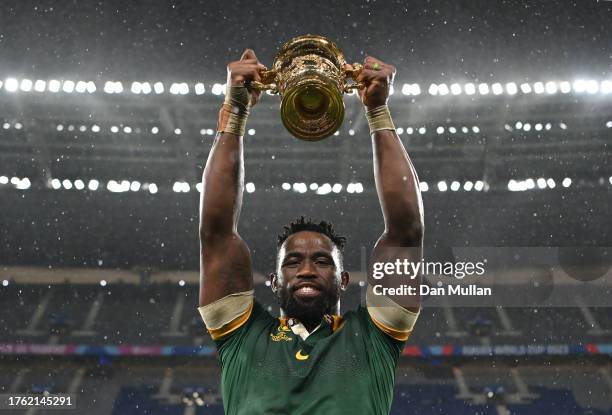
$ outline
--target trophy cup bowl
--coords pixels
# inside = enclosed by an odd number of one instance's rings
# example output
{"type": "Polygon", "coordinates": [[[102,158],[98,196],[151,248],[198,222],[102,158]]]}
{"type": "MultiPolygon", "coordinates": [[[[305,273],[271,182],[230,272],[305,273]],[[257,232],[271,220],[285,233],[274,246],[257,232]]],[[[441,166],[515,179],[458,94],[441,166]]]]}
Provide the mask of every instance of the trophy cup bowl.
{"type": "Polygon", "coordinates": [[[304,35],[290,40],[283,45],[275,57],[271,70],[259,73],[263,82],[252,82],[249,87],[261,90],[267,90],[280,95],[281,99],[280,110],[282,122],[288,131],[297,138],[308,141],[317,141],[325,138],[336,132],[343,122],[345,109],[343,99],[343,94],[361,86],[354,81],[363,67],[359,64],[352,64],[353,69],[348,71],[345,67],[346,63],[343,53],[336,44],[321,36],[313,35],[304,35]]]}

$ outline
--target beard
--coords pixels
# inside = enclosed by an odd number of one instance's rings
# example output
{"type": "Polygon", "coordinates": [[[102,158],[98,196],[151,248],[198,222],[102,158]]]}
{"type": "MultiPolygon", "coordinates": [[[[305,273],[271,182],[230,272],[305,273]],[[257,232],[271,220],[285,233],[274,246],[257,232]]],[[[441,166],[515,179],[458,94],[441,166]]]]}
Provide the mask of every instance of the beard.
{"type": "Polygon", "coordinates": [[[337,290],[333,289],[322,291],[320,295],[306,300],[297,297],[285,287],[281,291],[279,297],[280,306],[288,317],[296,318],[307,327],[316,327],[321,321],[324,315],[331,313],[334,307],[337,303],[339,299],[339,294],[337,290]]]}

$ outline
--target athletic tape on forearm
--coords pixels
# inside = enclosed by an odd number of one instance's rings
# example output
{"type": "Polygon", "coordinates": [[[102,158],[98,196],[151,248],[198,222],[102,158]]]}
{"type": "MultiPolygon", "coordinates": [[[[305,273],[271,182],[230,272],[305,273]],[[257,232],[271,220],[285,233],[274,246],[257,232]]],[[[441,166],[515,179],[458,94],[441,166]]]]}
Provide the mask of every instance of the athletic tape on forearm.
{"type": "Polygon", "coordinates": [[[227,90],[224,103],[220,109],[217,128],[217,132],[226,132],[242,136],[245,134],[246,124],[248,118],[250,105],[250,94],[246,87],[242,86],[230,86],[227,90]]]}
{"type": "Polygon", "coordinates": [[[366,118],[367,118],[370,130],[370,134],[380,130],[395,130],[393,122],[387,105],[383,105],[375,108],[366,112],[366,118]]]}
{"type": "Polygon", "coordinates": [[[231,322],[248,311],[249,308],[253,302],[254,294],[253,290],[230,294],[205,306],[199,307],[198,310],[208,330],[216,330],[231,322]]]}
{"type": "Polygon", "coordinates": [[[381,322],[384,326],[400,332],[411,332],[418,318],[419,314],[408,310],[398,304],[388,297],[374,294],[372,287],[368,284],[366,295],[366,305],[369,313],[375,320],[381,322]]]}

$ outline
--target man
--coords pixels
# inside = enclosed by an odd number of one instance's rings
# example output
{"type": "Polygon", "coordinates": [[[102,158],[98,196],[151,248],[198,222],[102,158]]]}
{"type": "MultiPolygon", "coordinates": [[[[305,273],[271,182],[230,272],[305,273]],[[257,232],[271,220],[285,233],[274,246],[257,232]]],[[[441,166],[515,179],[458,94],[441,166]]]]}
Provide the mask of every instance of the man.
{"type": "MultiPolygon", "coordinates": [[[[228,64],[227,95],[219,115],[218,132],[204,171],[200,221],[201,255],[200,313],[218,349],[222,367],[222,390],[225,412],[231,414],[387,414],[391,407],[396,363],[418,316],[419,306],[414,304],[403,307],[386,297],[373,299],[372,291],[368,290],[367,307],[339,315],[339,298],[349,281],[349,274],[343,269],[342,252],[344,241],[327,222],[315,223],[301,218],[287,226],[280,236],[276,272],[270,275],[271,286],[280,303],[281,318],[273,318],[253,297],[253,282],[249,249],[236,231],[243,191],[243,137],[249,110],[259,99],[259,93],[247,87],[251,81],[260,81],[259,71],[264,70],[252,50],[247,49],[239,61],[228,64]]],[[[398,247],[412,248],[411,260],[420,261],[423,233],[423,214],[417,176],[404,148],[396,133],[386,104],[396,68],[368,56],[357,81],[364,85],[359,94],[366,111],[372,137],[376,185],[385,221],[385,230],[374,248],[374,258],[385,258],[398,247]]]]}

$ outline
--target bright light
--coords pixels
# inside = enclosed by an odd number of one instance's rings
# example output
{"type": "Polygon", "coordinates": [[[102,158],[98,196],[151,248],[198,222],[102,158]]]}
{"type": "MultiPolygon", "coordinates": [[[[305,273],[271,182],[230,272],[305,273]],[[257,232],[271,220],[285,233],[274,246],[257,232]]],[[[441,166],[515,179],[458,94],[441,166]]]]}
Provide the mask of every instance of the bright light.
{"type": "Polygon", "coordinates": [[[573,86],[574,92],[578,93],[582,93],[586,92],[587,85],[586,81],[582,80],[576,80],[575,82],[574,80],[573,86]]]}
{"type": "Polygon", "coordinates": [[[151,128],[151,133],[153,134],[157,134],[159,131],[158,127],[155,126],[151,128]]]}
{"type": "Polygon", "coordinates": [[[531,189],[535,188],[535,182],[532,178],[528,178],[524,183],[525,183],[526,189],[531,189]]]}
{"type": "Polygon", "coordinates": [[[335,193],[340,193],[342,190],[343,186],[341,184],[337,183],[333,185],[332,190],[335,193]]]}
{"type": "Polygon", "coordinates": [[[556,83],[552,81],[550,81],[545,84],[545,89],[548,94],[553,94],[557,93],[558,88],[556,83]]]}
{"type": "Polygon", "coordinates": [[[285,190],[290,190],[291,188],[291,184],[286,182],[285,181],[282,185],[282,189],[285,190]]]}
{"type": "Polygon", "coordinates": [[[518,91],[516,83],[512,82],[506,84],[506,91],[509,95],[513,95],[517,94],[518,91]]]}
{"type": "Polygon", "coordinates": [[[547,123],[545,126],[546,131],[547,130],[551,130],[552,126],[552,124],[551,123],[547,123]]]}
{"type": "Polygon", "coordinates": [[[91,130],[96,133],[100,131],[100,127],[98,125],[94,124],[93,126],[92,124],[91,130]]]}
{"type": "Polygon", "coordinates": [[[462,126],[461,131],[466,134],[469,132],[469,128],[465,126],[462,126]]]}
{"type": "Polygon", "coordinates": [[[110,180],[107,184],[107,190],[114,193],[120,193],[129,191],[130,187],[130,182],[126,180],[124,180],[120,183],[114,180],[110,180]]]}
{"type": "Polygon", "coordinates": [[[449,89],[447,85],[443,83],[438,86],[438,92],[439,94],[444,96],[449,94],[449,89]]]}
{"type": "Polygon", "coordinates": [[[501,84],[499,83],[493,83],[491,87],[493,94],[498,95],[502,94],[503,92],[503,88],[501,84]]]}
{"type": "Polygon", "coordinates": [[[358,193],[362,193],[364,190],[362,183],[359,182],[355,184],[355,192],[358,193]]]}
{"type": "Polygon", "coordinates": [[[124,126],[123,129],[124,133],[129,134],[132,132],[132,128],[128,126],[124,126]]]}
{"type": "Polygon", "coordinates": [[[18,90],[19,84],[16,78],[7,78],[4,83],[4,87],[7,92],[14,92],[18,90]]]}
{"type": "Polygon", "coordinates": [[[566,188],[568,188],[572,183],[572,182],[571,178],[567,177],[562,181],[562,186],[566,188]]]}
{"type": "Polygon", "coordinates": [[[565,130],[567,129],[567,125],[565,123],[561,122],[559,125],[561,129],[565,130]]]}
{"type": "Polygon", "coordinates": [[[99,187],[99,181],[94,179],[91,179],[88,184],[88,189],[92,191],[96,191],[99,187]]]}
{"type": "Polygon", "coordinates": [[[104,287],[107,285],[107,281],[105,280],[101,280],[100,283],[101,286],[104,287]]]}
{"type": "Polygon", "coordinates": [[[121,82],[115,82],[113,86],[113,92],[115,93],[119,93],[123,92],[123,86],[121,82]]]}
{"type": "Polygon", "coordinates": [[[324,195],[331,193],[332,189],[331,185],[328,183],[326,183],[320,186],[319,187],[316,192],[317,194],[324,195]]]}
{"type": "Polygon", "coordinates": [[[476,88],[474,84],[472,83],[468,83],[464,85],[464,88],[466,95],[474,95],[476,91],[476,88]]]}
{"type": "Polygon", "coordinates": [[[586,83],[586,92],[590,94],[596,94],[598,91],[599,93],[599,84],[597,81],[593,80],[588,80],[586,83]]]}
{"type": "Polygon", "coordinates": [[[517,181],[513,179],[511,179],[508,183],[507,188],[508,186],[508,190],[516,192],[517,191],[523,191],[528,190],[524,181],[517,181]]]}
{"type": "Polygon", "coordinates": [[[70,180],[66,179],[65,178],[62,182],[63,187],[68,190],[72,189],[73,186],[70,180]]]}
{"type": "Polygon", "coordinates": [[[610,80],[605,80],[601,82],[601,84],[600,89],[602,94],[608,94],[612,93],[612,81],[610,80]]]}
{"type": "Polygon", "coordinates": [[[440,126],[438,128],[437,126],[436,132],[439,134],[443,134],[444,132],[444,127],[440,126]]]}
{"type": "Polygon", "coordinates": [[[4,122],[6,123],[3,123],[3,128],[6,130],[10,128],[10,124],[8,122],[4,122]]]}
{"type": "Polygon", "coordinates": [[[525,94],[531,93],[532,92],[532,88],[531,88],[530,84],[526,83],[522,83],[520,86],[521,91],[525,94]]]}
{"type": "Polygon", "coordinates": [[[404,130],[402,127],[398,127],[397,129],[396,127],[396,133],[399,135],[403,134],[404,130]]]}
{"type": "Polygon", "coordinates": [[[534,127],[536,131],[541,131],[543,129],[543,125],[540,123],[535,124],[535,127],[534,127]]]}
{"type": "Polygon", "coordinates": [[[223,94],[224,89],[224,85],[223,85],[219,83],[214,83],[211,90],[214,95],[219,95],[223,94]]]}
{"type": "Polygon", "coordinates": [[[295,192],[302,193],[306,193],[307,191],[307,186],[305,183],[301,182],[299,183],[294,183],[293,185],[293,189],[295,192]]]}
{"type": "Polygon", "coordinates": [[[198,182],[196,185],[196,190],[200,193],[202,192],[203,188],[203,184],[202,182],[198,182]]]}
{"type": "Polygon", "coordinates": [[[422,135],[426,133],[426,128],[424,127],[420,127],[418,130],[418,132],[422,135]]]}
{"type": "Polygon", "coordinates": [[[64,81],[62,86],[62,90],[67,93],[71,93],[74,91],[75,85],[74,81],[69,80],[65,80],[67,81],[64,81]]]}
{"type": "Polygon", "coordinates": [[[255,187],[254,183],[250,182],[248,183],[246,183],[245,188],[248,193],[253,193],[255,191],[255,187]]]}
{"type": "Polygon", "coordinates": [[[546,182],[547,182],[548,187],[552,189],[556,187],[556,183],[553,178],[548,178],[546,182]]]}
{"type": "Polygon", "coordinates": [[[176,135],[180,135],[182,132],[183,131],[179,128],[176,128],[174,131],[174,132],[176,135]]]}
{"type": "Polygon", "coordinates": [[[541,82],[535,82],[533,88],[535,93],[537,94],[541,94],[545,92],[545,87],[543,83],[541,82]]]}
{"type": "Polygon", "coordinates": [[[438,93],[438,86],[435,84],[431,84],[428,90],[428,93],[431,95],[437,95],[438,93]]]}
{"type": "Polygon", "coordinates": [[[46,86],[46,82],[43,80],[37,80],[34,84],[34,90],[38,92],[44,92],[46,86]]]}
{"type": "Polygon", "coordinates": [[[2,185],[8,184],[9,181],[7,176],[0,176],[0,184],[4,184],[2,185]]]}
{"type": "Polygon", "coordinates": [[[153,91],[152,90],[151,86],[149,82],[145,82],[141,84],[142,92],[144,94],[149,94],[153,91]]]}
{"type": "Polygon", "coordinates": [[[150,183],[148,187],[149,192],[152,194],[154,194],[158,192],[158,188],[156,184],[154,183],[150,183]]]}
{"type": "Polygon", "coordinates": [[[451,126],[451,127],[448,128],[448,129],[451,134],[455,134],[457,132],[456,128],[451,126]]]}
{"type": "Polygon", "coordinates": [[[480,132],[480,128],[478,126],[474,126],[473,125],[472,130],[474,133],[478,133],[480,132]]]}
{"type": "Polygon", "coordinates": [[[474,188],[476,191],[480,191],[483,190],[484,187],[484,183],[483,182],[479,180],[478,182],[477,180],[474,186],[474,188]]]}
{"type": "Polygon", "coordinates": [[[2,285],[5,287],[7,287],[9,285],[9,281],[5,279],[5,280],[2,281],[2,285]]]}
{"type": "Polygon", "coordinates": [[[571,85],[570,83],[566,81],[563,81],[559,83],[559,88],[560,92],[566,94],[570,92],[571,92],[571,85]]]}
{"type": "Polygon", "coordinates": [[[55,93],[59,92],[61,85],[60,81],[56,80],[50,80],[48,84],[48,90],[53,93],[55,93]]]}
{"type": "Polygon", "coordinates": [[[420,181],[419,186],[420,191],[425,192],[427,192],[429,189],[428,183],[426,182],[421,182],[420,181]]]}
{"type": "Polygon", "coordinates": [[[156,94],[162,94],[164,91],[165,90],[164,85],[162,82],[156,82],[153,87],[156,94]]]}
{"type": "Polygon", "coordinates": [[[22,91],[27,92],[31,91],[33,84],[33,82],[29,79],[23,79],[20,84],[20,88],[22,91]]]}
{"type": "Polygon", "coordinates": [[[350,136],[354,136],[355,134],[355,130],[353,129],[349,129],[348,132],[350,136]]]}
{"type": "Polygon", "coordinates": [[[523,126],[523,130],[526,131],[530,131],[531,129],[531,124],[529,123],[525,123],[523,126]]]}
{"type": "Polygon", "coordinates": [[[453,181],[451,184],[450,189],[453,191],[457,191],[459,190],[461,185],[460,184],[458,181],[453,181]]]}
{"type": "Polygon", "coordinates": [[[131,92],[135,94],[140,94],[142,91],[142,86],[140,82],[133,82],[131,86],[131,92]]]}
{"type": "Polygon", "coordinates": [[[174,183],[173,187],[173,191],[179,193],[177,192],[182,192],[186,193],[190,191],[190,187],[188,183],[183,181],[178,181],[174,183]]]}
{"type": "Polygon", "coordinates": [[[76,181],[75,179],[74,185],[77,190],[83,190],[85,186],[83,181],[81,179],[77,179],[76,181]]]}
{"type": "Polygon", "coordinates": [[[59,179],[55,178],[51,180],[51,185],[54,190],[57,190],[61,188],[61,183],[59,179]]]}
{"type": "Polygon", "coordinates": [[[467,191],[471,191],[473,187],[473,183],[470,181],[466,181],[464,184],[464,190],[467,191]]]}
{"type": "Polygon", "coordinates": [[[478,85],[478,90],[481,95],[487,95],[489,92],[489,88],[488,84],[484,83],[482,83],[478,85]]]}
{"type": "MultiPolygon", "coordinates": [[[[309,189],[313,191],[317,190],[318,186],[318,184],[316,183],[312,183],[309,185],[309,189]]],[[[350,187],[350,184],[349,185],[350,187]]]]}
{"type": "Polygon", "coordinates": [[[118,133],[119,129],[117,126],[111,126],[110,130],[112,131],[110,132],[117,133],[118,133]]]}
{"type": "Polygon", "coordinates": [[[251,136],[255,135],[256,131],[256,130],[252,128],[250,129],[249,129],[247,133],[249,133],[247,134],[251,136]]]}
{"type": "Polygon", "coordinates": [[[545,179],[543,178],[538,178],[536,182],[538,187],[538,188],[543,189],[547,187],[547,184],[545,179]]]}
{"type": "Polygon", "coordinates": [[[141,183],[137,181],[132,181],[130,185],[130,190],[134,192],[135,192],[139,191],[141,187],[141,183]]]}
{"type": "Polygon", "coordinates": [[[460,85],[456,83],[455,83],[451,85],[450,90],[453,95],[457,95],[461,94],[462,90],[460,85]]]}
{"type": "Polygon", "coordinates": [[[612,128],[612,121],[607,121],[606,123],[606,127],[608,128],[612,128]]]}
{"type": "Polygon", "coordinates": [[[185,281],[181,279],[178,284],[182,287],[185,286],[185,281]]]}
{"type": "Polygon", "coordinates": [[[15,129],[19,130],[22,129],[23,125],[21,123],[17,122],[16,122],[14,126],[15,128],[15,129]]]}
{"type": "Polygon", "coordinates": [[[443,192],[447,191],[448,187],[446,182],[444,181],[439,181],[437,185],[439,191],[443,192]]]}
{"type": "Polygon", "coordinates": [[[195,94],[197,95],[201,95],[205,93],[205,87],[203,83],[196,83],[194,87],[195,94]]]}
{"type": "Polygon", "coordinates": [[[16,183],[16,188],[20,190],[25,190],[30,188],[31,187],[31,183],[29,179],[30,178],[23,178],[16,183]]]}
{"type": "Polygon", "coordinates": [[[75,91],[78,93],[82,93],[86,92],[88,84],[86,82],[82,81],[78,81],[76,84],[75,91]]]}
{"type": "Polygon", "coordinates": [[[406,129],[406,133],[410,135],[414,133],[414,129],[411,127],[407,127],[406,129]]]}
{"type": "Polygon", "coordinates": [[[351,194],[354,193],[355,189],[353,188],[355,187],[354,183],[349,183],[346,188],[347,193],[351,194]]]}

